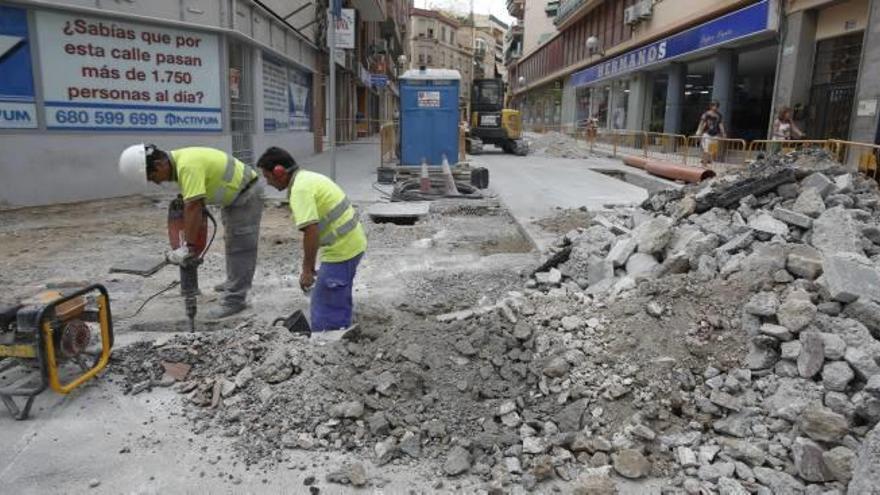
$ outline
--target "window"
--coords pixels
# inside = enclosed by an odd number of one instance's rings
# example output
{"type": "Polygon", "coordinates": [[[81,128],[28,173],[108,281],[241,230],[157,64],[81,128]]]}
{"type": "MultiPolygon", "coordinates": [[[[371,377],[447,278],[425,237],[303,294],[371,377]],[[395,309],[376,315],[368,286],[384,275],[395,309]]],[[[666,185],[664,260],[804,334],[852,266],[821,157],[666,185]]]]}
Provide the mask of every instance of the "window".
{"type": "Polygon", "coordinates": [[[423,53],[419,53],[418,58],[419,65],[424,64],[424,55],[423,53]]]}
{"type": "Polygon", "coordinates": [[[433,64],[432,57],[429,53],[429,55],[427,55],[427,64],[430,66],[433,64]]]}
{"type": "Polygon", "coordinates": [[[441,32],[440,41],[442,42],[446,42],[446,30],[445,26],[441,26],[441,32]]]}
{"type": "Polygon", "coordinates": [[[427,31],[427,37],[433,39],[434,37],[434,32],[433,28],[428,28],[427,31]]]}

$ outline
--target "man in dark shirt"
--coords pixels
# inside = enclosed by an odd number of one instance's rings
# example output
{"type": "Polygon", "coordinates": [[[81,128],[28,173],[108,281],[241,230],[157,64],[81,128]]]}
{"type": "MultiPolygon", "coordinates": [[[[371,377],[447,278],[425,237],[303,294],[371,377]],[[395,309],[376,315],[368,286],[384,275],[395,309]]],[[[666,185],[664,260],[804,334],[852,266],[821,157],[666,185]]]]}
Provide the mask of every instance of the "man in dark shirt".
{"type": "Polygon", "coordinates": [[[718,148],[717,139],[719,135],[723,138],[727,135],[723,122],[723,118],[719,110],[719,101],[711,101],[708,110],[702,114],[700,120],[696,134],[701,137],[702,156],[701,163],[705,166],[712,162],[718,148]]]}

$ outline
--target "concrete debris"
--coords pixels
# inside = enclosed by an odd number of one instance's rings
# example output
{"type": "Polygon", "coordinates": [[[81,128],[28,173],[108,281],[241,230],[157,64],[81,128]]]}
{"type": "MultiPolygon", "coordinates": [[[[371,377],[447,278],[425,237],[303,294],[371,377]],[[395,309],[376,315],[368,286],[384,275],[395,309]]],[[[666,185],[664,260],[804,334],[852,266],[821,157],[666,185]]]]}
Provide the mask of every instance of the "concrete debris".
{"type": "Polygon", "coordinates": [[[528,132],[524,133],[524,137],[529,143],[529,155],[557,158],[567,158],[584,159],[598,156],[590,151],[590,147],[587,142],[556,131],[550,131],[542,134],[528,132]]]}
{"type": "MultiPolygon", "coordinates": [[[[629,479],[656,478],[664,493],[787,494],[838,492],[871,493],[880,483],[880,339],[880,246],[872,237],[880,209],[875,183],[856,174],[838,175],[821,150],[771,156],[746,169],[677,191],[654,194],[639,207],[610,208],[569,227],[538,272],[526,266],[500,295],[462,304],[442,302],[417,308],[388,309],[362,318],[360,338],[318,345],[256,322],[244,329],[223,328],[211,333],[178,335],[161,347],[134,345],[116,351],[111,369],[124,376],[123,389],[159,381],[166,372],[163,362],[190,366],[174,387],[186,418],[200,434],[228,437],[238,458],[248,465],[275,465],[291,449],[330,452],[346,451],[381,466],[429,466],[442,476],[459,477],[449,491],[472,491],[470,481],[484,482],[488,493],[560,492],[567,493],[613,493],[629,479]],[[211,407],[217,388],[221,400],[211,407]]],[[[341,469],[337,479],[375,485],[363,470],[341,469]]]]}
{"type": "Polygon", "coordinates": [[[651,464],[643,454],[637,450],[631,449],[624,449],[611,455],[614,470],[623,477],[633,479],[637,479],[642,478],[650,474],[651,468],[651,464]]]}

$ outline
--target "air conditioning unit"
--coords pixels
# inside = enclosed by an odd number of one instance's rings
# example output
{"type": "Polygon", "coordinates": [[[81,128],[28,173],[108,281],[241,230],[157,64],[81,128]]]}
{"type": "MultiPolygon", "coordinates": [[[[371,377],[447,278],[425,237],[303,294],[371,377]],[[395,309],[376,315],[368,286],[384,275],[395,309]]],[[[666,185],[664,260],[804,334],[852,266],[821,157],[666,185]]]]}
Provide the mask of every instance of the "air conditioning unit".
{"type": "Polygon", "coordinates": [[[634,5],[635,6],[627,7],[624,11],[624,23],[627,25],[631,25],[635,24],[639,22],[639,18],[637,10],[638,4],[634,5]]]}
{"type": "Polygon", "coordinates": [[[649,19],[652,17],[653,5],[653,0],[643,0],[643,1],[633,6],[638,10],[637,16],[640,20],[643,19],[649,19]]]}

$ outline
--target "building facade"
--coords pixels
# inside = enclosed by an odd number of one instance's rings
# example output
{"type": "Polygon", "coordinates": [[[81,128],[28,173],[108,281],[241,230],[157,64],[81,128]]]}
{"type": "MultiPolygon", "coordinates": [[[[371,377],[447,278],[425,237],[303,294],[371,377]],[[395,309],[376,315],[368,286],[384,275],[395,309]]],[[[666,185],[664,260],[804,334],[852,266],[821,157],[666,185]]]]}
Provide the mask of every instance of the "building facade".
{"type": "Polygon", "coordinates": [[[558,12],[559,0],[524,0],[523,17],[524,32],[523,35],[523,52],[527,54],[535,50],[542,44],[550,39],[556,34],[557,30],[554,21],[558,12]]]}
{"type": "MultiPolygon", "coordinates": [[[[151,190],[127,183],[115,172],[119,154],[126,146],[143,141],[168,149],[186,146],[209,146],[224,149],[249,164],[268,146],[283,146],[299,158],[321,149],[326,113],[325,87],[328,52],[326,46],[327,5],[306,0],[132,0],[112,2],[98,0],[0,1],[0,148],[4,151],[0,157],[0,206],[23,206],[111,197],[151,190]]],[[[350,47],[337,54],[340,79],[337,95],[341,122],[339,138],[358,133],[357,111],[380,118],[384,93],[394,80],[393,58],[402,51],[409,0],[351,0],[342,23],[350,47]],[[381,87],[372,83],[371,70],[388,77],[381,87]]],[[[393,96],[384,99],[385,106],[393,105],[393,96]]]]}
{"type": "Polygon", "coordinates": [[[412,8],[410,22],[410,37],[409,64],[410,68],[417,69],[421,67],[451,69],[458,70],[461,76],[460,106],[465,107],[470,97],[470,83],[474,67],[474,52],[469,48],[471,42],[470,31],[463,32],[461,22],[447,14],[436,11],[412,8]]]}
{"type": "Polygon", "coordinates": [[[515,104],[523,111],[526,123],[548,126],[576,124],[595,117],[603,128],[653,131],[689,135],[696,130],[700,116],[711,100],[718,100],[730,135],[748,140],[766,138],[776,110],[783,105],[795,108],[795,119],[804,124],[810,137],[818,139],[836,137],[872,142],[877,140],[877,101],[880,83],[877,71],[867,69],[880,59],[874,47],[880,28],[880,2],[873,0],[829,1],[793,0],[785,1],[667,0],[656,2],[645,0],[566,0],[560,4],[555,21],[559,33],[533,51],[525,53],[509,66],[515,104]]]}
{"type": "Polygon", "coordinates": [[[786,3],[786,28],[782,36],[774,107],[787,106],[793,108],[796,120],[800,122],[808,136],[818,138],[824,137],[874,143],[878,142],[877,109],[880,92],[880,73],[877,69],[880,58],[880,2],[867,0],[852,0],[842,2],[793,0],[786,3]]]}

